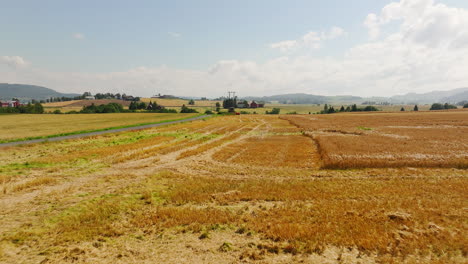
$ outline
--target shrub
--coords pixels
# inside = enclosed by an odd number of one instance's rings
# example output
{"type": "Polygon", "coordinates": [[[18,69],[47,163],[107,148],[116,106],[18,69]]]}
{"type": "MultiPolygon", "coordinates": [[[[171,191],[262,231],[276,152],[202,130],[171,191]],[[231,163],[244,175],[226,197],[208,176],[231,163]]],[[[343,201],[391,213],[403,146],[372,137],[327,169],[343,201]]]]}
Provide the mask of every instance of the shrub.
{"type": "Polygon", "coordinates": [[[457,109],[457,107],[453,105],[451,105],[447,103],[443,104],[443,105],[439,103],[435,103],[431,106],[430,110],[438,110],[453,109],[457,109]]]}
{"type": "Polygon", "coordinates": [[[150,110],[147,112],[156,113],[177,113],[177,110],[173,109],[170,109],[163,108],[159,109],[150,110]]]}
{"type": "Polygon", "coordinates": [[[44,109],[41,103],[33,103],[35,104],[28,103],[27,105],[23,105],[16,107],[0,107],[0,113],[25,113],[36,114],[40,114],[44,113],[44,109]]]}
{"type": "Polygon", "coordinates": [[[376,107],[372,106],[367,106],[361,111],[379,111],[376,107]]]}
{"type": "Polygon", "coordinates": [[[214,114],[214,112],[210,110],[206,110],[205,113],[206,114],[210,115],[214,114]]]}
{"type": "Polygon", "coordinates": [[[53,111],[53,114],[62,114],[61,110],[57,109],[53,111]]]}
{"type": "Polygon", "coordinates": [[[186,104],[182,105],[180,113],[198,113],[198,111],[197,110],[186,107],[185,105],[186,104]]]}
{"type": "Polygon", "coordinates": [[[89,106],[84,106],[80,113],[117,113],[124,112],[123,106],[120,104],[114,103],[111,103],[107,104],[102,104],[98,106],[96,106],[93,104],[92,104],[89,106]]]}
{"type": "Polygon", "coordinates": [[[266,111],[266,114],[279,114],[280,112],[280,108],[274,108],[270,111],[266,111]]]}

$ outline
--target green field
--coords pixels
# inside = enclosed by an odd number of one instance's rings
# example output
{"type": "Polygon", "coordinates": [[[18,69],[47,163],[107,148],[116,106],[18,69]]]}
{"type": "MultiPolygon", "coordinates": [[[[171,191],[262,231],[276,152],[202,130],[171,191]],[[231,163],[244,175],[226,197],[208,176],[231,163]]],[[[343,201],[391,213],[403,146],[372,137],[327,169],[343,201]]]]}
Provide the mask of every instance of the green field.
{"type": "Polygon", "coordinates": [[[71,133],[80,131],[99,130],[109,128],[160,122],[172,120],[187,118],[196,114],[148,113],[110,113],[108,114],[78,114],[60,115],[44,114],[40,115],[34,114],[23,114],[1,115],[0,132],[0,141],[9,141],[26,138],[35,137],[43,137],[66,133],[71,133]]]}

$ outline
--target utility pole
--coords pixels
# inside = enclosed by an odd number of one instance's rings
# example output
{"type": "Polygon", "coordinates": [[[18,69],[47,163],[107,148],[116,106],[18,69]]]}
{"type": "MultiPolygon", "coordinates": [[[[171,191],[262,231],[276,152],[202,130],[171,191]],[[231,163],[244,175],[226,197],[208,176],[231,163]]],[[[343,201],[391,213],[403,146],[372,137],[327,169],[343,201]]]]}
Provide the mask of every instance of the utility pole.
{"type": "Polygon", "coordinates": [[[228,99],[231,99],[231,93],[233,95],[232,98],[236,98],[235,97],[236,92],[232,91],[228,91],[228,99]]]}

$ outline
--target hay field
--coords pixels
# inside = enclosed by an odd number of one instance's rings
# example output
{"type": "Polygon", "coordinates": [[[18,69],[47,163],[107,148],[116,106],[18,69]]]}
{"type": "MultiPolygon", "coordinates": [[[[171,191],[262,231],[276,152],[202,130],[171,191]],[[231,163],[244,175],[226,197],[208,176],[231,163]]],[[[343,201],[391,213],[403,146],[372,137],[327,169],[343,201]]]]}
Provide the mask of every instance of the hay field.
{"type": "MultiPolygon", "coordinates": [[[[358,168],[350,170],[321,169],[322,161],[316,142],[290,121],[275,116],[255,115],[217,117],[188,123],[61,142],[4,148],[0,153],[0,263],[51,263],[466,263],[468,251],[467,228],[468,174],[466,169],[452,168],[358,168]]],[[[460,125],[459,116],[450,114],[442,116],[424,116],[428,123],[460,125]]],[[[331,119],[320,124],[326,127],[331,119]]]]}
{"type": "Polygon", "coordinates": [[[43,115],[27,114],[2,115],[0,125],[0,141],[5,141],[33,137],[37,137],[61,134],[81,131],[102,129],[106,128],[160,122],[166,120],[171,120],[187,118],[195,114],[170,114],[148,113],[111,113],[109,114],[81,114],[59,115],[41,114],[43,115]]]}
{"type": "Polygon", "coordinates": [[[149,103],[150,101],[155,102],[160,105],[167,107],[181,107],[184,103],[186,106],[193,107],[215,107],[216,102],[218,102],[222,105],[222,101],[204,100],[193,100],[195,101],[195,105],[188,105],[189,100],[181,99],[168,99],[162,98],[164,99],[154,98],[141,98],[141,102],[149,103]]]}
{"type": "Polygon", "coordinates": [[[423,112],[401,113],[377,113],[371,114],[367,113],[347,114],[305,116],[285,116],[284,119],[303,129],[305,133],[316,141],[321,157],[323,168],[347,169],[351,168],[370,167],[441,167],[468,168],[468,111],[452,111],[450,112],[423,112]]]}

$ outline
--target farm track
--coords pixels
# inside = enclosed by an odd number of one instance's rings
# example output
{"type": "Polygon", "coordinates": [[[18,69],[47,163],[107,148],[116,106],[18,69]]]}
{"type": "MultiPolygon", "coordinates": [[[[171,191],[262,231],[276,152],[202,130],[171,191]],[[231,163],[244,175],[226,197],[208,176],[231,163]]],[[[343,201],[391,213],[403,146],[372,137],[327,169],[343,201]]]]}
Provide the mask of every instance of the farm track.
{"type": "Polygon", "coordinates": [[[71,139],[77,139],[85,137],[96,136],[105,134],[123,132],[127,131],[145,129],[163,126],[168,125],[181,123],[199,120],[208,117],[208,115],[204,115],[185,119],[153,124],[134,126],[122,128],[105,130],[71,135],[46,138],[27,140],[11,142],[4,143],[0,143],[0,147],[9,147],[21,145],[38,143],[47,142],[53,142],[71,139]]]}

